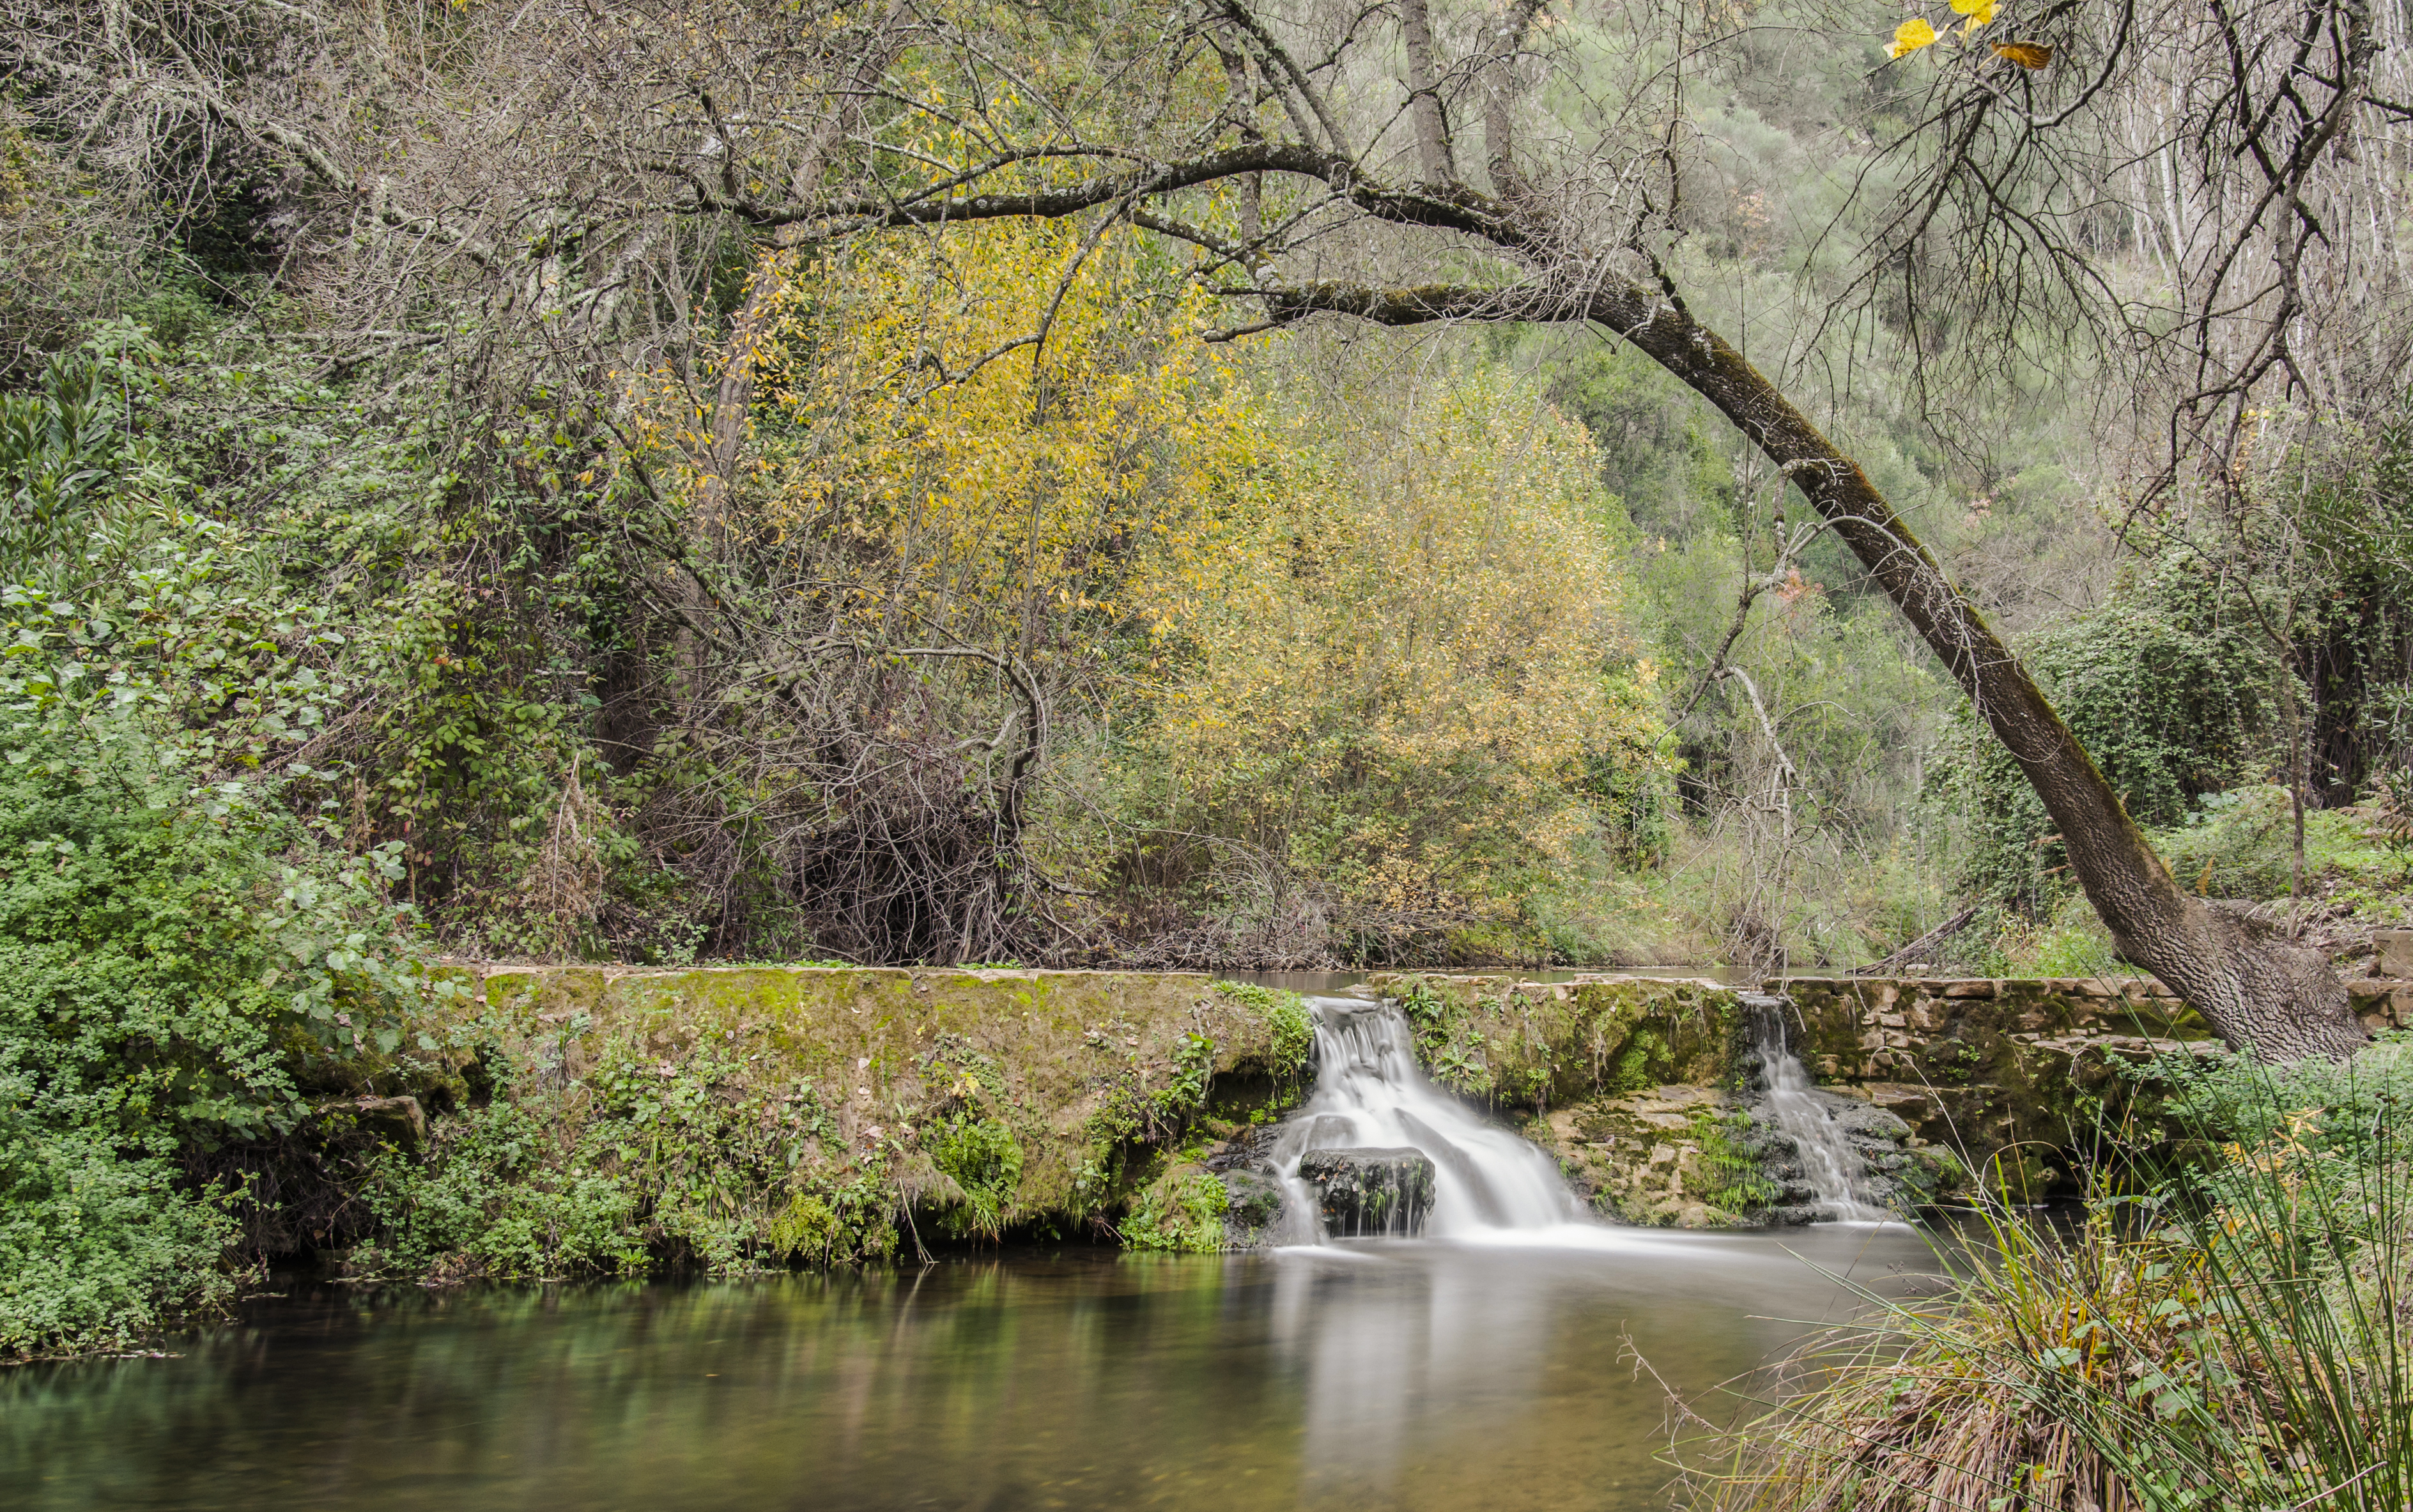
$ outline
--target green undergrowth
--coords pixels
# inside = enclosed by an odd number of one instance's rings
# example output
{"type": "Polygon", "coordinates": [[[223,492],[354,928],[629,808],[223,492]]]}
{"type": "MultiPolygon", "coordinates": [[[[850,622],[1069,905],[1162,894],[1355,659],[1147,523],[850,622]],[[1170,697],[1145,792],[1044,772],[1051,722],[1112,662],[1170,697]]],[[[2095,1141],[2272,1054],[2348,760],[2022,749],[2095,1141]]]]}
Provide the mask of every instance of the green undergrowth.
{"type": "Polygon", "coordinates": [[[312,1120],[318,1102],[399,1074],[435,1045],[415,1018],[440,991],[407,956],[407,918],[385,890],[401,867],[392,847],[352,856],[331,851],[286,798],[302,778],[262,777],[249,767],[307,732],[326,689],[301,667],[311,627],[209,597],[187,577],[165,567],[112,590],[114,604],[0,589],[7,639],[0,663],[0,1358],[117,1347],[228,1302],[250,1268],[231,1249],[245,1189],[222,1158],[232,1147],[287,1136],[312,1120]],[[175,727],[170,705],[214,696],[245,703],[249,721],[200,736],[175,727]]]}
{"type": "Polygon", "coordinates": [[[2099,1178],[2074,1226],[2056,1225],[1981,1190],[1960,1238],[1939,1238],[1946,1280],[1907,1297],[1855,1284],[1864,1320],[1814,1341],[1754,1394],[1778,1406],[1693,1446],[1690,1505],[1710,1509],[2055,1512],[2117,1507],[2147,1512],[2402,1508],[2413,1496],[2413,1319],[2400,1295],[2413,1242],[2413,1172],[2401,1126],[2413,1083],[2412,1049],[2396,1038],[2346,1063],[2263,1068],[2245,1056],[2179,1060],[2153,1071],[2174,1088],[2169,1125],[2124,1132],[2131,1172],[2168,1169],[2169,1177],[2122,1188],[2099,1178]],[[2170,1134],[2195,1154],[2171,1165],[2170,1134]]]}
{"type": "Polygon", "coordinates": [[[898,1244],[892,1196],[882,1180],[895,1149],[878,1139],[850,1149],[820,1090],[809,1081],[766,1086],[750,1082],[745,1058],[712,1044],[674,1063],[622,1039],[609,1045],[595,1069],[572,1083],[540,1056],[503,1066],[492,1102],[435,1122],[425,1149],[383,1149],[372,1159],[364,1194],[378,1222],[376,1238],[347,1257],[355,1274],[531,1278],[600,1272],[629,1274],[689,1263],[721,1273],[789,1264],[826,1264],[887,1257],[898,1244]]]}
{"type": "MultiPolygon", "coordinates": [[[[2267,784],[2204,795],[2181,826],[2154,831],[2152,838],[2175,876],[2187,890],[2213,897],[2267,900],[2289,897],[2294,870],[2294,813],[2287,789],[2267,784]]],[[[2367,815],[2353,810],[2313,808],[2304,813],[2304,875],[2318,896],[2351,902],[2376,902],[2413,889],[2413,852],[2375,833],[2367,815]]]]}
{"type": "MultiPolygon", "coordinates": [[[[2183,888],[2202,897],[2282,905],[2296,889],[2293,808],[2285,787],[2264,785],[2202,795],[2176,824],[2149,831],[2150,838],[2183,888]]],[[[2002,977],[2088,977],[2140,974],[2119,957],[2109,930],[2065,874],[2057,874],[2050,884],[2029,889],[2020,906],[1991,908],[1952,947],[1954,963],[1971,974],[2002,977]]],[[[2314,809],[2304,812],[2303,896],[2306,908],[2378,926],[2398,926],[2407,918],[2408,895],[2413,895],[2413,850],[2390,838],[2363,809],[2314,809]]]]}
{"type": "Polygon", "coordinates": [[[1212,1253],[1225,1246],[1225,1218],[1230,1201],[1226,1187],[1210,1173],[1172,1174],[1148,1187],[1118,1228],[1123,1245],[1135,1250],[1178,1253],[1212,1253]]]}

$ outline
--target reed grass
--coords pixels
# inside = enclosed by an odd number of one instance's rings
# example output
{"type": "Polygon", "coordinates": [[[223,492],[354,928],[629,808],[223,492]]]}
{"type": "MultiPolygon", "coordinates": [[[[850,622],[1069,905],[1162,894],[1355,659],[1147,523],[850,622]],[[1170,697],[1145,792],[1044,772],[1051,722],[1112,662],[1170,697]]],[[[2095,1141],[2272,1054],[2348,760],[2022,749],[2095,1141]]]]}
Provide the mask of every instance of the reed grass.
{"type": "Polygon", "coordinates": [[[1681,1454],[1688,1504],[1712,1512],[2151,1512],[2219,1506],[2262,1512],[2413,1507],[2413,1378],[2408,1378],[2408,1149],[2397,1126],[2407,1052],[2389,1049],[2365,1075],[2350,1068],[2324,1080],[2232,1063],[2213,1096],[2184,1099],[2198,1165],[2128,1194],[2099,1188],[2073,1225],[2055,1226],[1998,1198],[1979,1201],[1958,1236],[1936,1238],[1949,1274],[1920,1296],[1889,1296],[1848,1282],[1867,1310],[1855,1325],[1822,1335],[1757,1385],[1740,1428],[1706,1434],[1681,1454]]]}

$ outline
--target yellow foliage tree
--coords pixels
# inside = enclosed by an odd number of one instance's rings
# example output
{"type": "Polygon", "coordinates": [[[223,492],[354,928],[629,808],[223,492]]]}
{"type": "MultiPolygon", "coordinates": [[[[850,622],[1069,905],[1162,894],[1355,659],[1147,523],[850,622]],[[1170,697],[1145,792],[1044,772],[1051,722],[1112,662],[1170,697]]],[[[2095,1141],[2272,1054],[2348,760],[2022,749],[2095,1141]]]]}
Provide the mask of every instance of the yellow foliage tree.
{"type": "MultiPolygon", "coordinates": [[[[1514,924],[1534,886],[1587,870],[1604,775],[1648,766],[1656,670],[1633,653],[1623,628],[1619,503],[1603,492],[1590,435],[1498,371],[1475,368],[1451,375],[1410,413],[1365,399],[1297,422],[1300,448],[1318,454],[1320,467],[1254,565],[1194,619],[1178,674],[1161,686],[1156,734],[1139,758],[1160,765],[1169,804],[1283,857],[1323,885],[1338,923],[1375,946],[1443,927],[1514,924]]],[[[1495,928],[1469,946],[1480,953],[1511,944],[1495,928]]]]}
{"type": "MultiPolygon", "coordinates": [[[[752,444],[731,497],[750,532],[798,560],[791,617],[814,633],[867,645],[955,645],[1012,659],[1048,702],[1056,801],[1037,803],[1029,838],[1048,872],[1126,896],[1169,833],[1247,850],[1318,892],[1322,922],[1365,936],[1514,921],[1533,886],[1586,868],[1602,773],[1643,767],[1653,674],[1625,645],[1615,549],[1622,511],[1601,489],[1591,438],[1521,383],[1475,365],[1450,375],[1407,416],[1374,378],[1321,401],[1278,403],[1254,383],[1245,345],[1201,341],[1221,312],[1151,242],[1111,223],[999,222],[938,237],[865,243],[822,262],[781,254],[767,260],[752,444]]],[[[1012,695],[978,665],[920,663],[910,719],[975,731],[1012,695]]],[[[1209,885],[1190,890],[1197,910],[1247,906],[1209,885]]],[[[679,451],[680,427],[661,421],[653,435],[679,451]]],[[[1194,855],[1175,869],[1194,879],[1213,862],[1194,855]]],[[[900,703],[877,717],[903,739],[900,703]]]]}
{"type": "Polygon", "coordinates": [[[912,620],[968,641],[1007,645],[1038,663],[1082,655],[1099,634],[1177,620],[1222,573],[1230,545],[1267,508],[1283,467],[1277,437],[1227,348],[1197,339],[1212,322],[1211,302],[1126,229],[1010,223],[919,242],[893,241],[859,247],[842,268],[773,267],[783,282],[780,316],[761,361],[767,378],[761,516],[774,530],[874,548],[853,595],[857,614],[912,620]]]}

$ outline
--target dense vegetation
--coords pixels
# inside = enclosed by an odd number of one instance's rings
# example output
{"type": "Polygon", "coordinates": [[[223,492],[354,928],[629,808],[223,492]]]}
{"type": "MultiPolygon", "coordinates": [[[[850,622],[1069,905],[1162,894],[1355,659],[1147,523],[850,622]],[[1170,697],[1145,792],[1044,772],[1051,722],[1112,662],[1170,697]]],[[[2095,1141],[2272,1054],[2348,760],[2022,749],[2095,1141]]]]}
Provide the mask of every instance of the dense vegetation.
{"type": "MultiPolygon", "coordinates": [[[[288,1195],[259,1190],[330,1098],[392,1084],[425,1055],[433,957],[1277,966],[1723,960],[1753,970],[1875,959],[1965,912],[1972,922],[1926,958],[1996,972],[2119,969],[2036,795],[1865,574],[1728,424],[1655,365],[1580,327],[1252,322],[1184,246],[1119,214],[812,240],[710,197],[647,200],[645,121],[672,120],[694,163],[728,162],[728,112],[836,123],[794,166],[799,184],[866,158],[939,162],[967,141],[810,94],[852,67],[927,85],[942,71],[832,20],[802,67],[727,71],[760,96],[735,107],[708,52],[632,65],[643,18],[524,27],[481,5],[141,7],[146,67],[119,74],[119,22],[23,0],[0,110],[0,1353],[108,1344],[229,1294],[229,1238],[288,1195]]],[[[2350,406],[2273,380],[2216,465],[2157,474],[2167,391],[2124,408],[2117,344],[2024,328],[2006,349],[1989,311],[1886,284],[1886,269],[1957,278],[1972,262],[1868,232],[1858,185],[1887,183],[1927,108],[1873,24],[1769,7],[1686,75],[1684,159],[1656,251],[1715,318],[1798,385],[2021,652],[2186,887],[2241,902],[2352,956],[2371,925],[2403,920],[2413,763],[2413,437],[2387,308],[2323,306],[2350,406]]],[[[620,1264],[650,1243],[710,1263],[881,1253],[896,1236],[858,1190],[679,1208],[691,1170],[620,1158],[638,1123],[700,1132],[729,1109],[635,1095],[597,1108],[537,1188],[514,1182],[529,1112],[495,1101],[437,1160],[355,1168],[383,1266],[620,1264]]],[[[1090,64],[1147,57],[1172,12],[1140,6],[975,16],[1064,119],[1118,126],[1196,103],[1090,64]]],[[[1671,46],[1641,13],[1567,19],[1549,55],[1571,97],[1614,99],[1671,46]]],[[[929,1155],[993,1233],[1015,1158],[968,1105],[929,1155]]],[[[2086,244],[2109,284],[2175,279],[2150,223],[2133,216],[2086,244]]],[[[1235,229],[1316,211],[1226,185],[1199,197],[1235,229]]],[[[733,52],[772,8],[694,6],[733,52]]],[[[1138,1225],[1170,1244],[1188,1220],[1176,1193],[1138,1225]]],[[[1402,127],[1370,93],[1353,103],[1370,139],[1402,127]]]]}
{"type": "Polygon", "coordinates": [[[1859,1289],[1872,1313],[1787,1363],[1789,1398],[1734,1438],[1702,1439],[1696,1505],[1714,1507],[2120,1509],[2403,1505],[2413,1469],[2413,1373],[2408,1373],[2402,1286],[2408,1234],[2406,1151],[2391,1115],[2406,1097],[2407,1046],[2396,1037],[2344,1066],[2311,1061],[2279,1072],[2233,1056],[2138,1068],[2169,1093],[2156,1119],[2109,1133],[2133,1164],[2103,1178],[2068,1232],[2000,1201],[1982,1203],[1971,1233],[1948,1244],[1954,1280],[1934,1295],[1905,1299],[1859,1289]]]}

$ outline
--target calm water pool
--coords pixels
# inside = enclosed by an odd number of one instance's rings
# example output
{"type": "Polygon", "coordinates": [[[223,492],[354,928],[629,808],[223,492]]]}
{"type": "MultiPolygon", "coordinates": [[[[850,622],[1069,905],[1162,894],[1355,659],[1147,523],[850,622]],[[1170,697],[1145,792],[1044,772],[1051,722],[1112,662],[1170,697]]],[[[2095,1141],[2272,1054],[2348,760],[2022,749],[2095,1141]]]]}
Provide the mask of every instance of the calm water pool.
{"type": "Polygon", "coordinates": [[[1665,1506],[1663,1396],[1626,1342],[1679,1387],[1701,1390],[1766,1361],[1813,1320],[1842,1317],[1848,1301],[1816,1265],[1887,1288],[1934,1267],[1921,1239],[1898,1226],[1723,1238],[1603,1230],[1552,1249],[1403,1243],[1264,1256],[1158,1258],[1078,1250],[952,1261],[923,1268],[715,1283],[422,1290],[305,1288],[248,1303],[239,1321],[170,1344],[182,1357],[91,1361],[0,1371],[0,1500],[14,1507],[504,1509],[1214,1508],[1618,1509],[1665,1506]]]}

